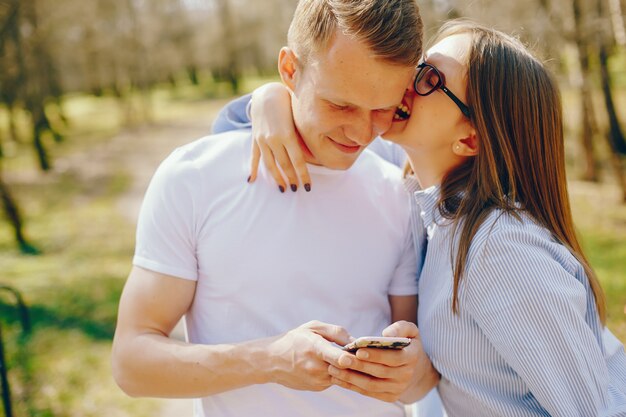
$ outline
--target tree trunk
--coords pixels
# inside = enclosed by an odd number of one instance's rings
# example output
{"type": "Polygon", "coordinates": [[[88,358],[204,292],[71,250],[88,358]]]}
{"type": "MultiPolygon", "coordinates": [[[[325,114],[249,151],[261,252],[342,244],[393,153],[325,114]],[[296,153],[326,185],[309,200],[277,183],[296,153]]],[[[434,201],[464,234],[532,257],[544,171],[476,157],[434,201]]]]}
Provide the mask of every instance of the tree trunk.
{"type": "Polygon", "coordinates": [[[592,98],[592,90],[590,81],[589,42],[589,36],[584,19],[584,15],[581,8],[580,0],[575,0],[572,2],[575,27],[574,35],[577,48],[581,75],[581,83],[580,87],[581,101],[581,120],[582,124],[581,129],[580,138],[585,159],[585,164],[583,174],[583,180],[598,182],[598,173],[596,167],[596,161],[593,138],[597,128],[592,98]]]}
{"type": "Polygon", "coordinates": [[[601,82],[609,123],[609,142],[610,140],[612,150],[622,155],[626,155],[626,140],[622,132],[614,103],[611,87],[611,80],[608,68],[608,49],[604,43],[602,40],[599,50],[599,59],[601,74],[601,82]]]}
{"type": "Polygon", "coordinates": [[[194,86],[198,86],[199,84],[198,71],[196,66],[194,65],[188,65],[186,69],[187,75],[191,82],[194,86]]]}
{"type": "Polygon", "coordinates": [[[10,386],[7,374],[7,370],[6,359],[4,351],[4,343],[2,335],[2,329],[0,324],[0,387],[2,390],[2,399],[4,412],[6,417],[13,417],[13,412],[12,407],[10,386]]]}
{"type": "Polygon", "coordinates": [[[26,254],[36,254],[40,252],[27,241],[23,233],[23,222],[16,202],[10,193],[8,187],[0,177],[0,200],[2,200],[4,211],[9,222],[14,230],[15,238],[22,252],[26,254]]]}
{"type": "Polygon", "coordinates": [[[53,129],[45,112],[44,103],[46,98],[60,95],[60,89],[54,78],[54,70],[43,40],[38,32],[38,23],[36,7],[36,2],[32,1],[20,3],[25,21],[29,23],[32,29],[29,40],[32,44],[32,56],[33,62],[25,66],[23,58],[21,64],[26,86],[26,93],[25,106],[32,116],[33,143],[36,151],[41,169],[45,171],[49,170],[51,166],[41,135],[46,131],[50,132],[56,142],[61,142],[62,136],[53,129]]]}
{"type": "Polygon", "coordinates": [[[624,174],[624,164],[622,160],[618,154],[613,151],[610,156],[611,160],[611,164],[615,173],[616,173],[616,178],[620,187],[622,191],[622,202],[626,204],[626,177],[624,174]]]}
{"type": "Polygon", "coordinates": [[[232,91],[235,95],[239,94],[241,73],[239,59],[238,40],[234,26],[229,0],[217,0],[218,10],[223,29],[222,33],[223,39],[222,45],[226,48],[226,63],[224,69],[224,73],[225,79],[229,82],[232,91]]]}
{"type": "Polygon", "coordinates": [[[584,181],[599,182],[599,177],[596,162],[595,150],[593,140],[595,132],[597,132],[597,126],[595,122],[595,117],[592,100],[591,93],[589,86],[588,75],[583,75],[585,78],[581,86],[581,98],[582,104],[581,109],[583,113],[581,134],[580,137],[584,154],[585,163],[582,178],[584,181]]]}
{"type": "Polygon", "coordinates": [[[9,126],[10,140],[17,142],[19,141],[19,136],[18,138],[16,119],[17,115],[16,114],[16,108],[15,104],[11,104],[8,106],[9,126]]]}
{"type": "Polygon", "coordinates": [[[609,0],[609,9],[615,42],[622,47],[626,45],[626,28],[624,25],[624,21],[621,8],[621,4],[620,0],[609,0]]]}
{"type": "Polygon", "coordinates": [[[51,168],[51,162],[43,140],[43,136],[47,130],[54,135],[56,134],[51,127],[48,119],[45,113],[43,102],[38,100],[34,97],[31,97],[27,102],[27,107],[32,116],[33,134],[33,142],[39,163],[40,167],[43,171],[49,171],[51,168]]]}
{"type": "MultiPolygon", "coordinates": [[[[603,94],[609,122],[609,131],[607,137],[609,144],[611,162],[616,178],[618,184],[621,188],[622,192],[622,199],[626,204],[626,179],[621,155],[626,155],[626,141],[622,132],[614,103],[611,87],[611,80],[608,66],[609,48],[602,24],[598,26],[596,33],[602,90],[603,94]]],[[[596,0],[597,13],[600,18],[606,17],[603,0],[596,0]]]]}

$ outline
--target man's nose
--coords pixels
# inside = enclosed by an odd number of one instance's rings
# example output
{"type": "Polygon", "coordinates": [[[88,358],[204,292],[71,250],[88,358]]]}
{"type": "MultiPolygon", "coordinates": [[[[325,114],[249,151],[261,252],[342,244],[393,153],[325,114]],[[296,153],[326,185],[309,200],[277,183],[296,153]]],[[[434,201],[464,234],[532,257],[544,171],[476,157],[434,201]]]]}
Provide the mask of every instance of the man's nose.
{"type": "Polygon", "coordinates": [[[347,138],[360,145],[365,146],[369,145],[376,136],[386,130],[381,124],[381,121],[371,112],[365,112],[354,118],[350,124],[345,126],[344,131],[347,138]]]}

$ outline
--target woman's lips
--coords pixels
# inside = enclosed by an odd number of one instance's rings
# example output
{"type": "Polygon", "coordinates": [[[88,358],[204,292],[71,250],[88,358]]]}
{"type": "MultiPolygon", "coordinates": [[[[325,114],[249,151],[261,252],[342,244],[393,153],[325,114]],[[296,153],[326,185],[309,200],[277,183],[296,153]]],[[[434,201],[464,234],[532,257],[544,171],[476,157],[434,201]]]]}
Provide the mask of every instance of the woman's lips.
{"type": "Polygon", "coordinates": [[[403,97],[402,103],[396,108],[396,111],[393,118],[394,121],[401,121],[406,120],[410,117],[411,113],[411,111],[407,104],[407,103],[403,97]]]}

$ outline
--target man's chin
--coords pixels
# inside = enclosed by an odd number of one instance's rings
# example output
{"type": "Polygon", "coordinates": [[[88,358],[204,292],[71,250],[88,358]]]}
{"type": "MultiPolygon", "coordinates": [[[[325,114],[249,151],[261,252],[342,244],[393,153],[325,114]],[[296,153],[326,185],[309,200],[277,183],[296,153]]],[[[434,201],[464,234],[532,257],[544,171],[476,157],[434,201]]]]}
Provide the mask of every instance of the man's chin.
{"type": "Polygon", "coordinates": [[[347,170],[351,168],[354,164],[358,158],[361,153],[360,152],[355,155],[351,155],[350,157],[334,158],[331,160],[325,161],[322,165],[329,169],[336,170],[347,170]]]}
{"type": "Polygon", "coordinates": [[[405,129],[408,123],[408,118],[407,120],[395,121],[388,130],[380,136],[384,139],[393,142],[401,141],[405,129]]]}

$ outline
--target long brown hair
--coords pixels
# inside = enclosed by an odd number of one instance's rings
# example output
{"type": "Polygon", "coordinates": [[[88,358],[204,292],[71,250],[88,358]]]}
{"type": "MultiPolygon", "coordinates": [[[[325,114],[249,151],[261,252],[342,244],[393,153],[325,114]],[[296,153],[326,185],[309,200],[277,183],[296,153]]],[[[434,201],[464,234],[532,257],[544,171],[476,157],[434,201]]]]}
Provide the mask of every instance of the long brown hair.
{"type": "Polygon", "coordinates": [[[467,34],[471,36],[471,49],[467,65],[467,103],[472,110],[470,118],[477,134],[479,150],[478,155],[449,171],[442,181],[439,209],[444,216],[454,221],[460,237],[454,269],[453,311],[458,313],[458,293],[472,239],[489,214],[498,209],[517,215],[523,211],[552,233],[553,237],[571,252],[583,266],[594,294],[601,322],[605,323],[605,298],[599,282],[584,254],[575,232],[568,195],[565,168],[561,97],[556,83],[542,63],[530,54],[518,40],[501,32],[469,22],[457,20],[446,23],[435,38],[439,40],[455,34],[467,34]]]}

